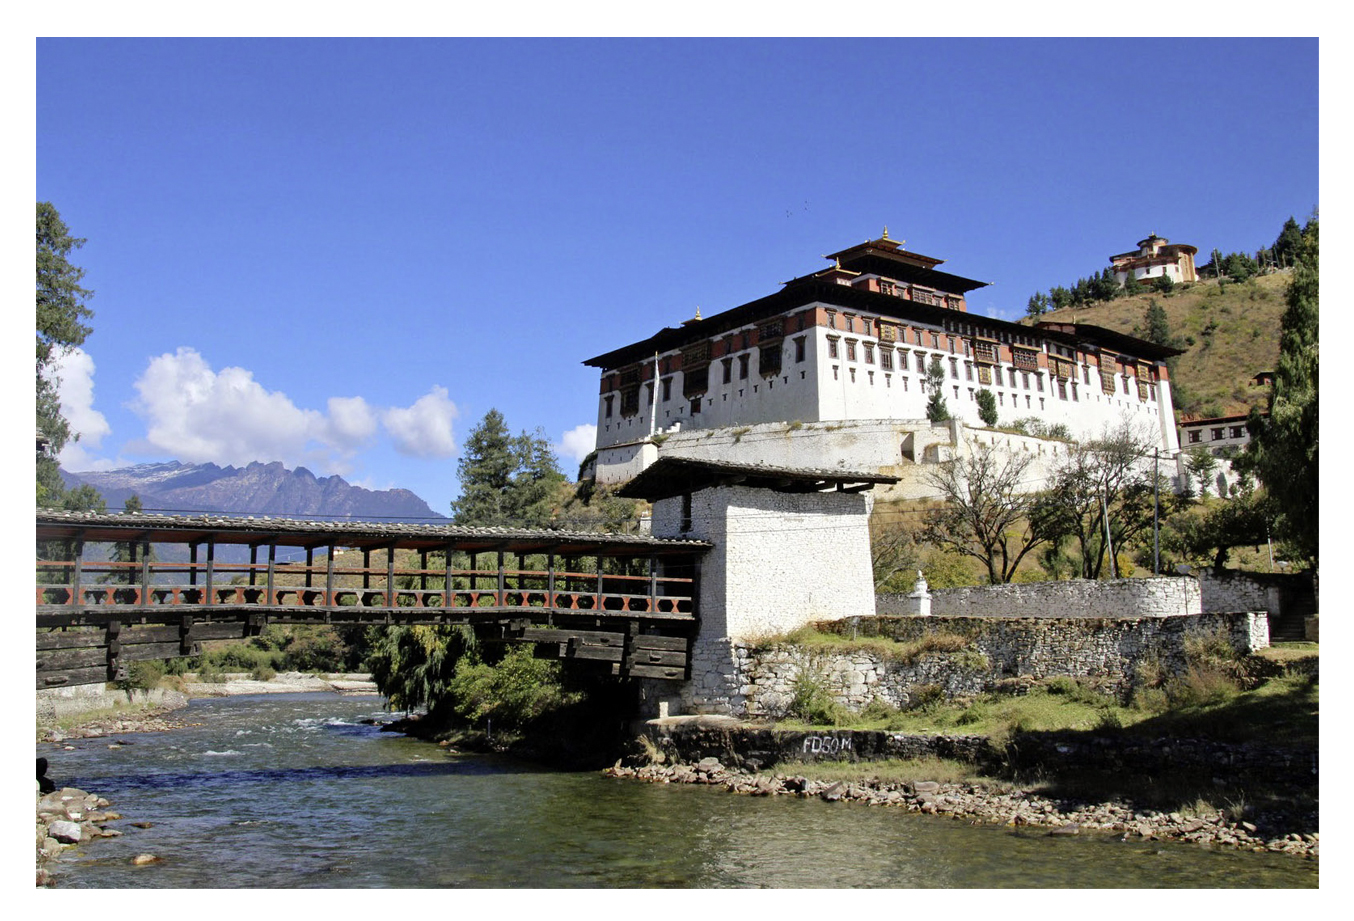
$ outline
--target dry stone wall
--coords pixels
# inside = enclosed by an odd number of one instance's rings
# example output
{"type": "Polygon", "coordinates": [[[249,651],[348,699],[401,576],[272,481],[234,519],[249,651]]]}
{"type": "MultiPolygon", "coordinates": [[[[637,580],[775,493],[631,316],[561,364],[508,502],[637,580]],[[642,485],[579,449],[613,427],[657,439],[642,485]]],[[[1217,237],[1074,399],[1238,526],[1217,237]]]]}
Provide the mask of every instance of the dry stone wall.
{"type": "Polygon", "coordinates": [[[876,637],[898,641],[897,653],[889,655],[862,647],[842,651],[789,644],[759,645],[731,640],[719,666],[724,670],[710,677],[712,687],[730,687],[731,692],[684,712],[725,713],[742,717],[783,718],[796,695],[811,685],[821,689],[840,705],[859,711],[876,699],[902,709],[916,702],[918,695],[970,696],[1001,689],[1017,689],[1028,682],[1062,676],[1097,680],[1109,694],[1127,691],[1139,667],[1151,660],[1170,673],[1184,670],[1186,637],[1223,634],[1237,650],[1249,652],[1268,645],[1268,622],[1263,614],[1244,613],[1134,618],[988,618],[943,616],[862,618],[819,625],[861,638],[876,637]]]}
{"type": "MultiPolygon", "coordinates": [[[[1191,577],[1164,577],[1151,579],[1081,580],[1011,584],[931,590],[931,614],[937,615],[963,616],[1077,618],[1155,617],[1201,614],[1203,610],[1199,581],[1191,577]]],[[[879,594],[875,608],[879,615],[903,615],[916,613],[916,600],[905,594],[879,594]]],[[[1264,609],[1242,606],[1227,608],[1213,607],[1212,611],[1243,611],[1264,609]]]]}

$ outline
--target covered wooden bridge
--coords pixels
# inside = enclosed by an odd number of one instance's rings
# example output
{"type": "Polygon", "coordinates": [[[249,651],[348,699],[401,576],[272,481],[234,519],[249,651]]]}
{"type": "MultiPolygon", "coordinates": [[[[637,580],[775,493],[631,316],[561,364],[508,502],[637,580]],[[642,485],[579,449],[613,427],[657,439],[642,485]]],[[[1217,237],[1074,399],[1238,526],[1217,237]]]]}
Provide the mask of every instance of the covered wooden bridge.
{"type": "Polygon", "coordinates": [[[125,678],[127,661],[198,654],[202,640],[251,637],[268,624],[399,625],[470,625],[484,638],[535,643],[537,654],[593,663],[614,675],[682,680],[688,676],[690,643],[697,629],[697,560],[712,546],[704,541],[564,531],[206,516],[37,511],[37,688],[94,683],[125,678]]]}

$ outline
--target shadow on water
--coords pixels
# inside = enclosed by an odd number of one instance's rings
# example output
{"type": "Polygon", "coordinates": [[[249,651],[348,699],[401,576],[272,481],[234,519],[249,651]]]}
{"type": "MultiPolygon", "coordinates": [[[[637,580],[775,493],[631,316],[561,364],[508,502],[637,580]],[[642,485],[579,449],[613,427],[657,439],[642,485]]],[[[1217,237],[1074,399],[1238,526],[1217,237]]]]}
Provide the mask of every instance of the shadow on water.
{"type": "Polygon", "coordinates": [[[82,777],[79,781],[96,790],[102,781],[114,781],[119,789],[128,792],[161,790],[193,786],[200,788],[295,785],[320,781],[393,779],[457,775],[478,776],[497,774],[538,772],[528,765],[519,765],[504,759],[472,759],[385,765],[353,766],[336,765],[289,768],[141,773],[120,771],[110,775],[82,777]]]}

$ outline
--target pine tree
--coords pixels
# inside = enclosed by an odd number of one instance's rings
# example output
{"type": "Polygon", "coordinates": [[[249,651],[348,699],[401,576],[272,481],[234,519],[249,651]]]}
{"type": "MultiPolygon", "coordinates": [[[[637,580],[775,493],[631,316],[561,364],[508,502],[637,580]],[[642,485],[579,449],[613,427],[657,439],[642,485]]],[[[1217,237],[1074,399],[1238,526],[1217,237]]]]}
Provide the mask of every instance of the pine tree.
{"type": "Polygon", "coordinates": [[[510,435],[503,416],[497,409],[491,409],[469,437],[457,470],[463,492],[452,504],[453,520],[458,525],[485,526],[538,527],[549,523],[556,486],[566,480],[541,430],[534,435],[524,432],[517,436],[510,435]]]}
{"type": "Polygon", "coordinates": [[[1272,246],[1271,251],[1276,262],[1281,267],[1287,267],[1292,265],[1297,256],[1302,244],[1302,232],[1294,218],[1290,216],[1283,226],[1279,235],[1272,246]]]}
{"type": "Polygon", "coordinates": [[[1287,306],[1281,321],[1280,356],[1268,402],[1268,417],[1253,409],[1248,424],[1252,438],[1239,462],[1263,484],[1280,512],[1275,531],[1302,558],[1316,562],[1319,550],[1319,470],[1318,447],[1319,345],[1319,226],[1315,217],[1305,227],[1287,294],[1287,306]]]}
{"type": "Polygon", "coordinates": [[[71,438],[69,424],[61,414],[54,365],[64,352],[83,343],[92,329],[84,322],[94,314],[84,303],[93,293],[79,285],[85,271],[71,264],[68,258],[72,251],[84,245],[86,239],[73,237],[53,206],[46,201],[36,204],[36,429],[50,442],[50,452],[37,457],[37,496],[39,505],[60,505],[65,494],[55,457],[71,438]]]}
{"type": "Polygon", "coordinates": [[[998,420],[998,412],[996,399],[991,390],[982,389],[977,393],[976,400],[980,418],[987,426],[995,426],[998,420]]]}
{"type": "Polygon", "coordinates": [[[926,413],[929,420],[933,423],[948,421],[951,417],[947,407],[943,392],[945,377],[943,366],[939,359],[934,359],[926,375],[924,386],[930,395],[926,407],[926,413]]]}

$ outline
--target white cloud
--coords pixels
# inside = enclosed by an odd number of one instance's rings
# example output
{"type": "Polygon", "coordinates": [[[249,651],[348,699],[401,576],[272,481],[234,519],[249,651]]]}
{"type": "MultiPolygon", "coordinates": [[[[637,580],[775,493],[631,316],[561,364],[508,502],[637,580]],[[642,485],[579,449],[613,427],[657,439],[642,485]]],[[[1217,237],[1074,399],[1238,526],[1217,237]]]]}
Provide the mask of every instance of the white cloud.
{"type": "Polygon", "coordinates": [[[562,457],[566,456],[573,457],[576,462],[581,463],[584,458],[596,448],[597,425],[585,423],[567,431],[563,435],[561,441],[556,447],[556,452],[562,457]]]}
{"type": "Polygon", "coordinates": [[[57,391],[62,414],[70,425],[72,436],[59,455],[59,461],[66,469],[79,471],[92,469],[99,464],[89,450],[98,448],[103,438],[112,431],[104,415],[93,408],[94,390],[93,379],[95,365],[91,357],[80,348],[72,348],[59,355],[55,362],[54,374],[57,380],[57,391]]]}
{"type": "Polygon", "coordinates": [[[408,408],[390,408],[382,414],[381,421],[393,439],[397,450],[406,455],[429,458],[448,458],[456,453],[452,423],[460,413],[448,396],[448,391],[440,386],[435,386],[408,408]]]}
{"type": "Polygon", "coordinates": [[[350,449],[356,449],[369,441],[377,430],[377,416],[362,397],[333,397],[328,400],[329,420],[328,431],[329,439],[337,445],[345,446],[350,449]]]}
{"type": "Polygon", "coordinates": [[[349,457],[369,440],[376,430],[376,416],[361,397],[334,397],[327,402],[328,414],[297,407],[284,393],[266,390],[246,368],[228,367],[217,372],[192,348],[183,347],[152,359],[135,385],[140,397],[131,407],[147,421],[147,432],[143,447],[192,463],[210,462],[240,466],[256,460],[279,460],[289,466],[306,465],[326,474],[347,472],[349,457]]]}

